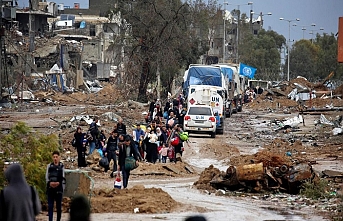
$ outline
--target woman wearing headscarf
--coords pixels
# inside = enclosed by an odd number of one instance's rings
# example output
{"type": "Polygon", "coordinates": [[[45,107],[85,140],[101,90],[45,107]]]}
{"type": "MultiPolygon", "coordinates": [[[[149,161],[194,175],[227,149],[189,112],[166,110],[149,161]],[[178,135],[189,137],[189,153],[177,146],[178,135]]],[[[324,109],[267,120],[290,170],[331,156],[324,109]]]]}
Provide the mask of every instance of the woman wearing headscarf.
{"type": "Polygon", "coordinates": [[[76,142],[75,145],[78,155],[78,167],[86,167],[85,155],[86,151],[86,146],[83,141],[85,137],[86,134],[84,133],[82,133],[82,129],[81,127],[77,127],[76,132],[74,134],[74,138],[76,142]]]}

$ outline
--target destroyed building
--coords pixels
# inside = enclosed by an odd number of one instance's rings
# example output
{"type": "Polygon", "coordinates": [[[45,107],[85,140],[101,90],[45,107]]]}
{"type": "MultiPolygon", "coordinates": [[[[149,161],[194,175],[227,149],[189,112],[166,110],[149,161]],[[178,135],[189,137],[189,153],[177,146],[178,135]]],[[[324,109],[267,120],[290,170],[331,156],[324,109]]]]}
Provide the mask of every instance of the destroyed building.
{"type": "Polygon", "coordinates": [[[77,88],[85,84],[84,80],[109,80],[110,78],[119,77],[124,75],[124,55],[125,47],[121,42],[115,41],[117,35],[121,34],[124,24],[119,13],[106,17],[98,10],[91,10],[81,13],[77,11],[77,7],[73,10],[66,11],[62,5],[51,2],[42,2],[38,1],[32,1],[29,8],[19,9],[12,5],[8,4],[7,17],[15,21],[11,23],[6,23],[6,29],[2,31],[2,40],[4,47],[2,51],[7,56],[3,66],[2,72],[7,72],[2,74],[1,88],[7,88],[6,90],[18,95],[18,90],[13,91],[12,88],[30,89],[34,90],[39,89],[47,89],[52,88],[62,92],[70,88],[77,88]],[[23,81],[25,86],[19,86],[23,81]],[[8,82],[3,82],[4,78],[8,82]],[[71,14],[62,14],[67,12],[71,14]]]}

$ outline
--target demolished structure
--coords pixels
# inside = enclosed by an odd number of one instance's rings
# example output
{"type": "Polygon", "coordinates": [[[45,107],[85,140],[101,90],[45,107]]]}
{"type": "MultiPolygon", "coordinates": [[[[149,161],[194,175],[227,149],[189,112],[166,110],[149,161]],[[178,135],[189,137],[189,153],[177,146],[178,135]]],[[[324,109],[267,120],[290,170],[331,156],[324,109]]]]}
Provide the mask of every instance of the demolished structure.
{"type": "MultiPolygon", "coordinates": [[[[124,43],[115,40],[117,36],[130,31],[129,27],[121,17],[119,12],[108,17],[104,17],[100,12],[88,9],[80,13],[75,9],[75,14],[66,18],[72,18],[72,26],[68,28],[59,25],[65,16],[64,8],[54,3],[41,2],[37,0],[32,2],[28,8],[19,9],[14,5],[5,5],[14,13],[8,15],[10,20],[16,22],[8,22],[1,31],[1,58],[2,64],[0,86],[2,90],[1,97],[9,98],[13,95],[18,97],[20,91],[51,90],[63,92],[79,88],[91,92],[85,84],[84,80],[109,80],[114,78],[113,82],[121,82],[120,78],[124,77],[124,43]],[[22,24],[33,24],[27,27],[22,24]]],[[[92,0],[92,4],[101,4],[92,0]]],[[[69,9],[69,14],[74,12],[69,9]]]]}

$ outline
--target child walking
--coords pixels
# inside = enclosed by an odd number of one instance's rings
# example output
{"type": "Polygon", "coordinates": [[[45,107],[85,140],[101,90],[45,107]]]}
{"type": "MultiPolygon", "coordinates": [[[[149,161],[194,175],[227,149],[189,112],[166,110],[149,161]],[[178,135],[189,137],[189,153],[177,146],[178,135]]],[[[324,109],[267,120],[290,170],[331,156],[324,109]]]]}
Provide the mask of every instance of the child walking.
{"type": "Polygon", "coordinates": [[[162,157],[162,163],[166,163],[167,158],[168,154],[168,150],[169,148],[167,144],[163,144],[162,149],[161,147],[160,153],[162,157]]]}

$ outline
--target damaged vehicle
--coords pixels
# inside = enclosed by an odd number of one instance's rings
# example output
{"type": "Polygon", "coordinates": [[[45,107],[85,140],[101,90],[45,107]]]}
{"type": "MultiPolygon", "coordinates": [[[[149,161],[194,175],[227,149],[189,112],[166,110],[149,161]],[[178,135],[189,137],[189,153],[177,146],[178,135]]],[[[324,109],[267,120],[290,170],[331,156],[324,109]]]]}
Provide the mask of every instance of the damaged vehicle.
{"type": "Polygon", "coordinates": [[[298,194],[301,188],[302,183],[309,180],[313,180],[316,176],[310,164],[303,162],[301,163],[287,164],[279,160],[276,156],[273,161],[268,161],[236,166],[231,166],[227,168],[226,172],[222,172],[218,174],[210,181],[210,185],[216,189],[226,189],[231,191],[243,189],[249,192],[259,192],[277,190],[293,194],[298,194]]]}

